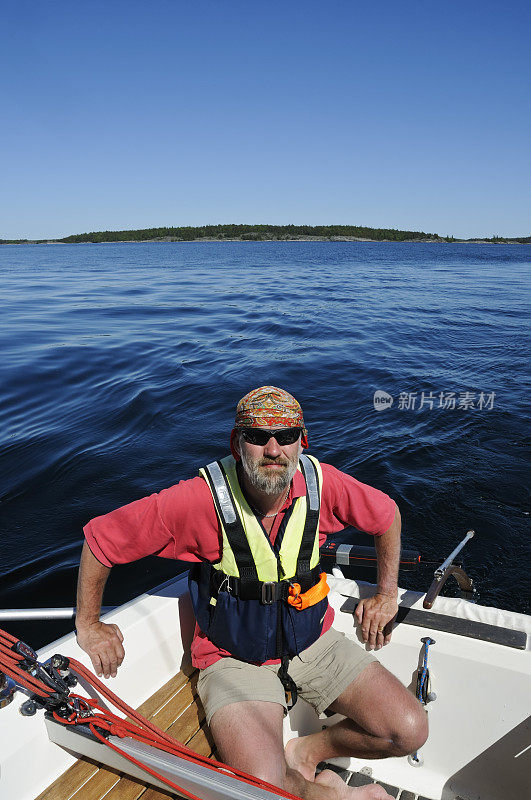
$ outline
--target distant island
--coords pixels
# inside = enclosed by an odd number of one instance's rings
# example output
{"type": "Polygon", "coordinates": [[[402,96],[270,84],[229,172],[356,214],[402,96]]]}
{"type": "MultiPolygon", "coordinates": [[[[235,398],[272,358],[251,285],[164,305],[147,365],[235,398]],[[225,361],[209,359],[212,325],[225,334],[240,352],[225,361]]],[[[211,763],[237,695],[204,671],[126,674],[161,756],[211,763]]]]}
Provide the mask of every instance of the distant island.
{"type": "Polygon", "coordinates": [[[430,233],[345,225],[316,226],[298,225],[207,225],[199,227],[167,227],[132,230],[91,232],[73,235],[58,239],[46,239],[36,240],[22,239],[14,240],[0,239],[0,244],[41,243],[102,243],[125,242],[175,242],[206,241],[333,241],[390,242],[429,242],[510,243],[531,244],[531,237],[508,238],[496,236],[484,239],[458,239],[452,236],[443,237],[430,233]]]}

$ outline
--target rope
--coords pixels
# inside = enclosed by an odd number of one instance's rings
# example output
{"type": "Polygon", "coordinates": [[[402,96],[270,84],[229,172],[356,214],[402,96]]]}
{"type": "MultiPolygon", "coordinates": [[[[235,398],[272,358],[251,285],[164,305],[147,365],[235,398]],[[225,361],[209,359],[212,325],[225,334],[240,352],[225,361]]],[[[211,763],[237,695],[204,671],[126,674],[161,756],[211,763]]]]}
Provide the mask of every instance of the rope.
{"type": "Polygon", "coordinates": [[[11,648],[18,640],[3,631],[0,630],[0,671],[3,672],[14,680],[24,688],[42,698],[49,698],[53,692],[44,682],[17,666],[17,663],[24,660],[24,656],[13,651],[11,648]],[[8,636],[10,640],[10,647],[6,646],[4,641],[8,636]]]}
{"type": "MultiPolygon", "coordinates": [[[[102,731],[120,738],[129,737],[215,772],[221,771],[248,785],[264,789],[288,800],[300,800],[300,798],[243,771],[200,755],[183,745],[149,721],[118,697],[89,670],[73,657],[69,662],[70,670],[98,691],[103,698],[129,718],[125,720],[99,705],[98,700],[71,693],[65,696],[65,703],[71,712],[66,717],[53,710],[53,716],[57,722],[67,725],[87,725],[98,740],[175,791],[193,800],[202,800],[195,795],[149,767],[109,741],[102,731]]],[[[0,670],[29,692],[46,701],[57,693],[42,681],[16,665],[26,658],[12,649],[20,640],[0,629],[0,670]]]]}
{"type": "MultiPolygon", "coordinates": [[[[300,800],[295,796],[286,792],[277,787],[236,768],[195,753],[161,730],[119,698],[100,681],[83,665],[74,659],[70,659],[70,665],[74,672],[87,681],[103,695],[105,699],[129,717],[133,722],[132,724],[109,712],[94,705],[100,713],[92,721],[82,717],[78,720],[80,724],[96,723],[103,719],[105,729],[107,724],[115,725],[116,736],[122,736],[145,737],[138,739],[186,760],[203,766],[213,772],[218,772],[220,769],[247,784],[273,792],[278,796],[286,797],[290,800],[300,800]],[[135,722],[141,730],[135,730],[135,722]]],[[[167,779],[157,774],[157,778],[166,783],[167,779]]],[[[89,701],[91,706],[98,701],[89,701]]],[[[127,753],[121,753],[127,758],[127,753]]],[[[172,788],[176,788],[169,781],[172,788]]]]}

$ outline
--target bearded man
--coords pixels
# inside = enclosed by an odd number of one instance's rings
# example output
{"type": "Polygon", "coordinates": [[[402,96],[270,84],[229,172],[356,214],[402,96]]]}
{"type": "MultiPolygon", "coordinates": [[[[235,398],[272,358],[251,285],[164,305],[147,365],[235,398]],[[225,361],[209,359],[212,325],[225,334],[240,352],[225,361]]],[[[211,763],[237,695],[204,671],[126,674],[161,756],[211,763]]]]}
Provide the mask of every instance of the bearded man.
{"type": "Polygon", "coordinates": [[[155,554],[193,563],[188,580],[197,623],[192,648],[192,664],[199,669],[198,690],[221,759],[306,800],[383,800],[390,797],[381,786],[347,787],[335,772],[325,770],[315,777],[317,763],[336,757],[380,758],[414,753],[427,739],[427,717],[419,702],[371,654],[390,641],[392,622],[397,612],[397,580],[400,544],[400,514],[394,502],[385,494],[302,452],[309,445],[301,405],[285,390],[266,385],[252,391],[239,401],[230,440],[231,454],[201,469],[200,475],[91,521],[84,529],[86,539],[80,566],[76,626],[79,645],[88,652],[98,675],[114,676],[124,657],[123,636],[117,627],[99,621],[103,589],[111,566],[155,554]],[[326,575],[319,569],[319,548],[329,536],[348,525],[374,535],[378,559],[378,582],[375,596],[360,601],[356,612],[366,649],[333,629],[333,609],[328,605],[326,575]],[[346,719],[318,733],[290,741],[284,751],[282,735],[283,716],[299,694],[320,714],[326,711],[342,714],[346,719]]]}

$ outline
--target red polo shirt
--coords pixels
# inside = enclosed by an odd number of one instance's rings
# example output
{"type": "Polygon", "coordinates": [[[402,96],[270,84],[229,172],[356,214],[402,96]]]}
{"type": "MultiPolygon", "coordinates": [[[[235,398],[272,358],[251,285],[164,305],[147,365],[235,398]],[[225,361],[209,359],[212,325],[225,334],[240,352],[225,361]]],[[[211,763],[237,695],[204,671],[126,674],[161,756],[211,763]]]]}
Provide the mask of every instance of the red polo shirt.
{"type": "MultiPolygon", "coordinates": [[[[134,561],[151,554],[190,562],[207,561],[215,563],[221,559],[222,534],[211,493],[204,479],[198,476],[181,482],[158,493],[133,502],[108,514],[92,519],[83,530],[92,553],[101,563],[107,566],[134,561]]],[[[382,492],[359,481],[327,464],[321,464],[323,476],[319,529],[321,547],[329,534],[335,533],[350,525],[369,534],[380,535],[388,529],[394,520],[396,506],[393,500],[382,492]]],[[[197,626],[192,647],[192,659],[194,667],[205,668],[229,653],[215,646],[197,626]]],[[[286,502],[275,519],[269,538],[274,542],[285,512],[294,499],[305,494],[305,482],[301,472],[296,472],[286,502]]],[[[329,607],[325,616],[322,634],[329,629],[333,620],[333,610],[329,607]]]]}

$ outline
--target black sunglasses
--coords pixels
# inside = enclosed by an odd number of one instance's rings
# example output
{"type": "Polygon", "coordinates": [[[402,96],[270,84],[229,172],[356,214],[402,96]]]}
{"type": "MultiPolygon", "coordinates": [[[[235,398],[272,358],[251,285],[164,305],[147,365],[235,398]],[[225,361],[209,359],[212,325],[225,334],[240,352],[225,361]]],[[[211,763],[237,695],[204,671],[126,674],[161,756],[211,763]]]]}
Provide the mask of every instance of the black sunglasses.
{"type": "Polygon", "coordinates": [[[280,446],[292,444],[298,440],[301,434],[301,428],[288,428],[269,431],[256,428],[243,428],[241,433],[245,441],[254,445],[265,446],[273,436],[280,446]]]}

